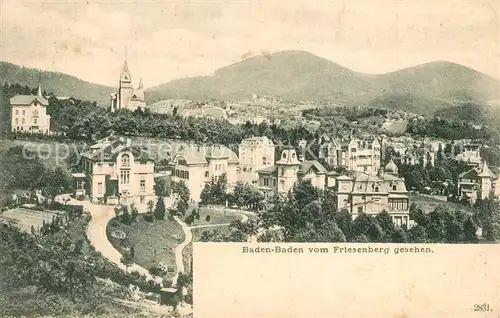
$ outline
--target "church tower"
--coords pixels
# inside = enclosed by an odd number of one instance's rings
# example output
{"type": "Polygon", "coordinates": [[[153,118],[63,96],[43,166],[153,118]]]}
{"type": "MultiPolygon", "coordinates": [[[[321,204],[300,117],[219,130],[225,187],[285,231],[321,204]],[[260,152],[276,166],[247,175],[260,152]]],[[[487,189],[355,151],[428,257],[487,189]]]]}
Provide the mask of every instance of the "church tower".
{"type": "Polygon", "coordinates": [[[133,93],[133,89],[131,77],[128,66],[127,59],[126,57],[120,77],[118,97],[119,99],[119,108],[127,108],[127,105],[131,98],[133,93]]]}

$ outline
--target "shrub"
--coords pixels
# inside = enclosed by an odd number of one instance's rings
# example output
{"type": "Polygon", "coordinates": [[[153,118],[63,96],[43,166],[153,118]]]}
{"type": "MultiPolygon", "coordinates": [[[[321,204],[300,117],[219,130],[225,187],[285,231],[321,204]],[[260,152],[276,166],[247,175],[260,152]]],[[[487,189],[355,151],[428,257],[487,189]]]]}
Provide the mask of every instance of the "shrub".
{"type": "Polygon", "coordinates": [[[156,266],[152,266],[149,270],[150,274],[156,276],[161,276],[163,275],[163,271],[159,268],[156,266]]]}
{"type": "Polygon", "coordinates": [[[153,213],[148,212],[143,215],[143,219],[147,222],[153,222],[154,220],[154,218],[153,213]]]}

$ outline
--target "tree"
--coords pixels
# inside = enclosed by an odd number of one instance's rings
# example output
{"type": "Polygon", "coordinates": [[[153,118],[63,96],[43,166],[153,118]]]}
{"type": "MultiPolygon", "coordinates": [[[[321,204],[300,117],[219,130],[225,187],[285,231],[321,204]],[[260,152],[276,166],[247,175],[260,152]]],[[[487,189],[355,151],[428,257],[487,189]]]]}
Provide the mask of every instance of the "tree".
{"type": "Polygon", "coordinates": [[[428,241],[428,235],[427,235],[425,227],[424,227],[420,225],[415,225],[417,226],[414,226],[408,230],[408,241],[414,243],[427,243],[428,241]]]}
{"type": "Polygon", "coordinates": [[[350,241],[352,237],[352,225],[353,227],[352,217],[350,213],[347,209],[343,209],[335,215],[335,221],[336,223],[339,227],[346,237],[346,241],[350,241]]]}
{"type": "Polygon", "coordinates": [[[408,239],[407,236],[407,235],[404,229],[397,227],[399,228],[395,228],[392,234],[392,242],[395,243],[406,243],[408,239]]]}
{"type": "Polygon", "coordinates": [[[338,226],[333,220],[330,220],[326,222],[319,228],[318,233],[316,237],[316,242],[346,242],[346,237],[342,231],[338,226]]]}
{"type": "Polygon", "coordinates": [[[158,220],[163,220],[165,217],[165,206],[164,201],[162,197],[158,197],[154,212],[154,217],[158,220]]]}
{"type": "Polygon", "coordinates": [[[134,261],[133,256],[132,257],[131,253],[126,253],[124,254],[123,254],[120,260],[121,263],[126,266],[127,273],[130,266],[133,265],[134,261]]]}
{"type": "Polygon", "coordinates": [[[369,241],[368,237],[366,235],[362,234],[360,235],[358,235],[354,237],[353,242],[358,243],[368,243],[369,241]]]}
{"type": "Polygon", "coordinates": [[[132,221],[132,217],[128,210],[128,207],[123,205],[122,210],[120,217],[120,221],[125,224],[130,225],[132,221]]]}
{"type": "Polygon", "coordinates": [[[130,208],[131,208],[131,220],[134,221],[136,220],[139,213],[137,207],[134,205],[136,204],[132,204],[130,208]]]}
{"type": "Polygon", "coordinates": [[[352,228],[352,232],[353,236],[367,235],[368,232],[371,228],[374,222],[373,221],[372,217],[364,213],[360,213],[358,217],[354,220],[352,228]]]}
{"type": "Polygon", "coordinates": [[[477,240],[477,234],[476,236],[477,227],[471,217],[469,217],[464,224],[464,240],[467,242],[476,242],[477,240]]]}
{"type": "Polygon", "coordinates": [[[148,210],[149,213],[153,213],[155,205],[153,200],[149,200],[147,204],[148,210]]]}
{"type": "Polygon", "coordinates": [[[395,227],[391,217],[388,212],[385,210],[375,216],[375,220],[381,228],[383,232],[384,236],[382,239],[384,241],[393,241],[393,235],[395,231],[395,227]]]}
{"type": "Polygon", "coordinates": [[[170,185],[165,178],[159,178],[155,179],[155,192],[156,196],[162,196],[162,197],[166,196],[170,196],[171,192],[171,187],[170,185]]]}

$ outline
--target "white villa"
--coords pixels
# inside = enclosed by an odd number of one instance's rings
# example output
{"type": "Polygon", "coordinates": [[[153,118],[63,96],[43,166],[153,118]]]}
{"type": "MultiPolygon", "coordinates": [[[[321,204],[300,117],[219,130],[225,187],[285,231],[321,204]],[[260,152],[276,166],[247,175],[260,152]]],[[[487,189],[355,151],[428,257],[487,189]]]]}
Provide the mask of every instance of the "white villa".
{"type": "Polygon", "coordinates": [[[42,89],[40,83],[36,95],[16,95],[10,99],[11,111],[11,131],[38,132],[48,133],[50,130],[50,115],[47,114],[47,107],[49,104],[48,100],[42,96],[42,89]]]}
{"type": "Polygon", "coordinates": [[[133,147],[129,139],[118,138],[113,136],[110,136],[99,141],[95,144],[87,151],[83,153],[80,162],[80,168],[81,172],[72,174],[75,181],[76,196],[82,195],[90,197],[91,202],[132,204],[130,203],[144,204],[151,200],[155,200],[154,181],[154,162],[145,151],[137,147],[133,147]]]}

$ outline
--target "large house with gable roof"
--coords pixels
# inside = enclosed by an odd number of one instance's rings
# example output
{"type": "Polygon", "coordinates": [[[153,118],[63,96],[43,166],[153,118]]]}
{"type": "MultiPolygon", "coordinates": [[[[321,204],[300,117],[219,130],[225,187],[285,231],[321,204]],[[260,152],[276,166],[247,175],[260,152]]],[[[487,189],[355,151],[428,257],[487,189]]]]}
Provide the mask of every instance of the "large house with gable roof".
{"type": "Polygon", "coordinates": [[[201,193],[207,183],[214,179],[216,180],[226,173],[228,187],[235,186],[237,179],[237,169],[239,160],[235,152],[225,146],[221,145],[201,146],[203,145],[190,145],[177,152],[169,163],[172,169],[172,181],[184,181],[190,192],[192,200],[199,201],[201,193]]]}
{"type": "Polygon", "coordinates": [[[48,133],[50,130],[50,120],[51,116],[47,114],[47,107],[49,103],[47,99],[43,97],[41,85],[39,84],[36,95],[16,95],[10,99],[11,111],[11,130],[14,131],[33,132],[34,133],[39,132],[48,133]]]}
{"type": "Polygon", "coordinates": [[[144,149],[131,145],[130,139],[119,138],[114,136],[110,136],[100,140],[81,155],[79,164],[80,172],[74,173],[72,175],[75,181],[76,196],[84,195],[89,196],[92,203],[100,203],[145,204],[150,200],[155,200],[154,181],[154,161],[144,149]]]}
{"type": "Polygon", "coordinates": [[[391,160],[378,174],[357,173],[352,176],[341,175],[334,178],[333,182],[330,182],[330,177],[328,187],[334,194],[337,210],[347,209],[351,214],[354,219],[362,213],[374,215],[384,211],[388,212],[391,216],[393,221],[396,226],[409,226],[409,196],[403,179],[398,176],[398,169],[395,163],[391,160]]]}
{"type": "Polygon", "coordinates": [[[482,164],[463,173],[458,176],[458,196],[462,199],[468,200],[470,203],[474,203],[477,199],[500,198],[500,169],[496,167],[489,167],[485,160],[482,164]]]}
{"type": "Polygon", "coordinates": [[[294,184],[300,179],[310,180],[311,184],[323,190],[327,181],[327,171],[318,161],[314,160],[309,161],[303,160],[303,156],[298,156],[294,146],[285,146],[278,161],[276,161],[275,165],[264,168],[257,171],[259,177],[258,188],[265,193],[275,192],[286,193],[292,189],[294,184]]]}

